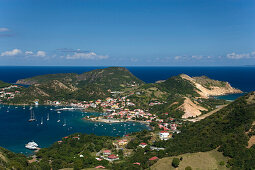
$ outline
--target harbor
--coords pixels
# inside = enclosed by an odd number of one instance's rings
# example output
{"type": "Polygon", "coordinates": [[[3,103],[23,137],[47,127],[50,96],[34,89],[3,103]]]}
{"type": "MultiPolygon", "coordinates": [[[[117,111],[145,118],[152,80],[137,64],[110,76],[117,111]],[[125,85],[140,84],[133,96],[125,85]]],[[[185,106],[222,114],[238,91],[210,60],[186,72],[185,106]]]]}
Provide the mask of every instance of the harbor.
{"type": "Polygon", "coordinates": [[[113,136],[123,136],[132,132],[140,131],[144,129],[148,129],[147,125],[137,122],[118,122],[114,123],[94,122],[81,119],[86,116],[96,115],[100,115],[102,113],[83,112],[79,109],[69,110],[66,109],[62,110],[58,110],[64,107],[48,106],[26,106],[0,105],[0,129],[5,129],[0,132],[0,146],[8,149],[17,153],[23,153],[27,155],[32,154],[35,150],[26,149],[25,145],[34,140],[38,145],[39,148],[49,147],[50,145],[59,140],[63,137],[78,132],[90,134],[113,136]],[[28,121],[32,119],[34,121],[28,121]]]}

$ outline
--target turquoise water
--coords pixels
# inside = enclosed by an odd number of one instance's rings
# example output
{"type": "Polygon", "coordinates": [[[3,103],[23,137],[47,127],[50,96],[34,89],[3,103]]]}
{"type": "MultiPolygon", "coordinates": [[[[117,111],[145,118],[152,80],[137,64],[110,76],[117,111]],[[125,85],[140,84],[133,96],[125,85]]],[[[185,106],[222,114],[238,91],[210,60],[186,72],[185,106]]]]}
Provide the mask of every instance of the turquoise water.
{"type": "Polygon", "coordinates": [[[83,120],[82,117],[89,115],[96,114],[98,115],[100,113],[84,113],[80,111],[61,111],[61,113],[57,113],[56,107],[52,106],[39,106],[33,108],[37,121],[29,122],[30,114],[29,106],[26,106],[24,110],[23,107],[11,106],[6,106],[0,105],[1,109],[0,110],[0,146],[8,149],[15,152],[27,154],[32,153],[23,146],[27,143],[32,140],[39,144],[39,147],[47,147],[51,144],[56,141],[61,140],[62,137],[78,132],[90,134],[113,136],[122,136],[129,133],[143,130],[148,128],[145,124],[131,122],[119,123],[114,123],[110,124],[104,123],[94,122],[83,120]],[[49,120],[47,121],[48,113],[49,115],[49,120]],[[66,122],[66,126],[62,125],[66,122]],[[43,122],[41,125],[41,120],[43,122]],[[60,122],[56,121],[60,120],[60,122]]]}
{"type": "Polygon", "coordinates": [[[242,96],[246,94],[247,93],[240,93],[238,94],[231,94],[220,96],[216,96],[215,98],[227,100],[233,101],[233,100],[237,99],[237,98],[242,96]]]}

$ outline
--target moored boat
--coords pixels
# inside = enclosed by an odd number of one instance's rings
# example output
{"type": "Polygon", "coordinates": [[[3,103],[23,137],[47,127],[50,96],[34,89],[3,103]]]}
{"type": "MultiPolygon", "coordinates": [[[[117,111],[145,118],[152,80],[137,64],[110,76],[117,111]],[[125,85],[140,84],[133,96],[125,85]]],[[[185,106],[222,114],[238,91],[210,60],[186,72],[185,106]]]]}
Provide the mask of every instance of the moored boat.
{"type": "Polygon", "coordinates": [[[36,150],[38,148],[38,144],[34,142],[30,142],[28,143],[24,146],[28,149],[32,150],[36,150]]]}

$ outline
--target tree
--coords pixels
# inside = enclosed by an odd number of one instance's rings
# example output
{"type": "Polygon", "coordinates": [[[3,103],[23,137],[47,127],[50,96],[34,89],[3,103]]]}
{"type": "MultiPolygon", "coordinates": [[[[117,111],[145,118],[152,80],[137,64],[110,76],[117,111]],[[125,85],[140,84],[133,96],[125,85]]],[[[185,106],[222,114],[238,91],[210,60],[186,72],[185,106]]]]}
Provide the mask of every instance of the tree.
{"type": "Polygon", "coordinates": [[[173,158],[172,162],[172,166],[176,168],[179,166],[180,161],[181,160],[177,158],[173,158]]]}
{"type": "Polygon", "coordinates": [[[188,166],[184,169],[187,170],[191,170],[193,169],[189,166],[188,166]]]}

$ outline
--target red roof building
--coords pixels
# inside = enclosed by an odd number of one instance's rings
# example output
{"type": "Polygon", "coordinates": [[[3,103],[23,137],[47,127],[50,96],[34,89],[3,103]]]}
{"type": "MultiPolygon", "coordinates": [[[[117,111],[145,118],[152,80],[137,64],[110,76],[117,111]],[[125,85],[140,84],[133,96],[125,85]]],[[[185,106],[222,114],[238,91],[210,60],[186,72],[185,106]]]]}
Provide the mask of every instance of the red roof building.
{"type": "Polygon", "coordinates": [[[160,159],[159,158],[155,156],[153,158],[152,156],[149,160],[151,161],[156,160],[160,159]]]}
{"type": "Polygon", "coordinates": [[[109,155],[108,158],[111,159],[118,159],[118,156],[117,156],[113,154],[111,155],[109,155]]]}
{"type": "Polygon", "coordinates": [[[100,169],[105,169],[105,167],[100,165],[100,166],[95,167],[95,168],[100,169]]]}
{"type": "Polygon", "coordinates": [[[109,150],[104,150],[103,153],[105,155],[110,155],[111,153],[111,151],[109,150]]]}

